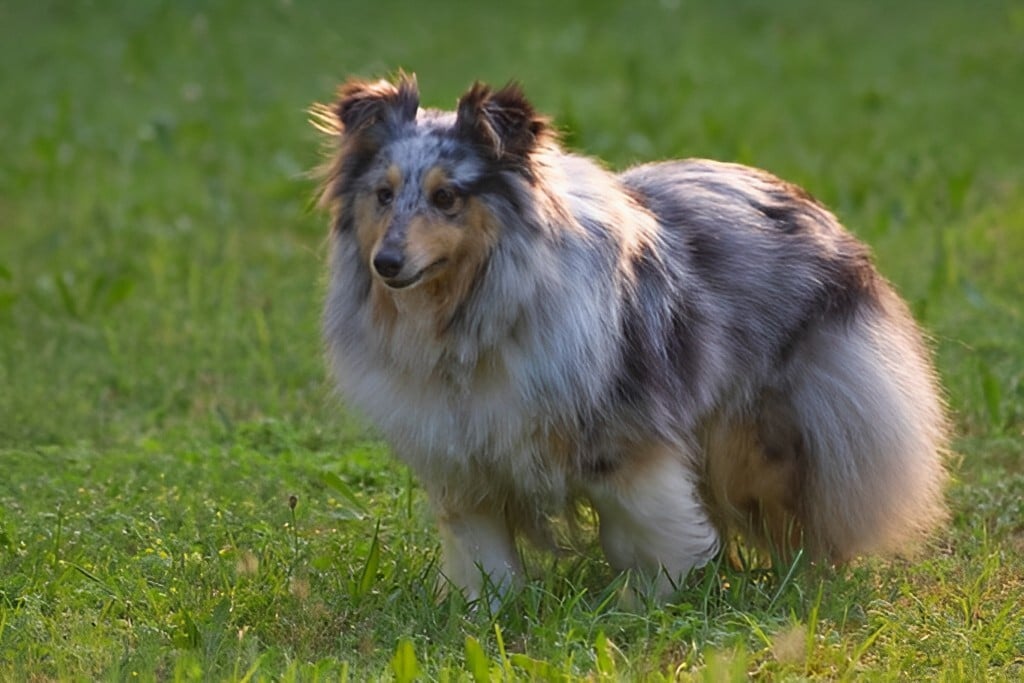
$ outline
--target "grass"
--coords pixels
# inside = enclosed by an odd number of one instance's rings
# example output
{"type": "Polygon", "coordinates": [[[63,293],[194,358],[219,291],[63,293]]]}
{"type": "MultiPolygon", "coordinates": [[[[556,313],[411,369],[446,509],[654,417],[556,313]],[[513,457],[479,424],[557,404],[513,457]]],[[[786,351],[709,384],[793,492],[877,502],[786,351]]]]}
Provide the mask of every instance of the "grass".
{"type": "Polygon", "coordinates": [[[1019,1],[814,3],[606,2],[482,6],[440,1],[409,9],[396,3],[190,2],[81,3],[41,1],[0,4],[0,446],[0,680],[298,680],[683,679],[1020,679],[1024,674],[1024,282],[1024,48],[1024,7],[1019,1]],[[317,162],[319,143],[303,112],[348,74],[380,75],[401,67],[418,72],[427,105],[448,107],[471,80],[520,78],[540,109],[554,114],[569,143],[618,167],[664,156],[706,156],[759,165],[809,188],[875,249],[879,263],[933,335],[959,438],[950,526],[915,561],[866,559],[844,569],[734,567],[724,561],[690,577],[674,604],[625,610],[618,597],[632,577],[612,575],[587,537],[579,554],[527,557],[534,580],[491,618],[435,591],[439,547],[420,490],[371,432],[339,407],[325,385],[318,334],[326,220],[311,208],[312,183],[304,173],[317,162]]]}

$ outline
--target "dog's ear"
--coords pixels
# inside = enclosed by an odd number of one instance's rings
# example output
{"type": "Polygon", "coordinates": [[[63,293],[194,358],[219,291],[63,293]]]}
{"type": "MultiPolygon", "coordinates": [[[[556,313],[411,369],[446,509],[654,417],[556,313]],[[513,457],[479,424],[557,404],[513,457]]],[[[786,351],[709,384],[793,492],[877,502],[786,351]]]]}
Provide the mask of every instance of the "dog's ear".
{"type": "Polygon", "coordinates": [[[536,147],[548,132],[548,123],[546,118],[537,114],[533,106],[526,98],[519,84],[512,82],[495,92],[486,84],[477,82],[458,100],[456,128],[458,134],[488,150],[494,158],[500,160],[504,158],[523,159],[536,147]]]}
{"type": "Polygon", "coordinates": [[[419,91],[415,75],[400,73],[396,84],[383,80],[372,83],[360,80],[350,80],[340,87],[334,108],[337,116],[349,134],[380,123],[395,124],[414,122],[419,106],[419,91]]]}
{"type": "Polygon", "coordinates": [[[395,82],[384,80],[373,82],[357,79],[350,79],[338,88],[336,101],[330,106],[316,105],[311,111],[314,126],[330,134],[356,135],[379,125],[396,126],[414,121],[419,107],[419,91],[415,75],[400,72],[395,82]]]}

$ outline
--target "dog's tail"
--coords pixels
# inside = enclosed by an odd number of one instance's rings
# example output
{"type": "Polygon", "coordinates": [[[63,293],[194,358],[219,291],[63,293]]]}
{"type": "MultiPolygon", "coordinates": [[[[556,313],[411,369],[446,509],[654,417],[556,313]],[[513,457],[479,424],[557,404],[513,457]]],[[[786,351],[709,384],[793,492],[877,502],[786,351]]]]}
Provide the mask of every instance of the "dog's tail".
{"type": "Polygon", "coordinates": [[[883,284],[877,298],[844,321],[831,322],[811,332],[794,351],[779,386],[763,395],[754,419],[720,416],[707,425],[709,491],[720,526],[738,528],[750,539],[788,554],[801,544],[813,557],[841,562],[864,553],[904,553],[946,517],[942,491],[946,480],[947,430],[945,412],[925,345],[903,302],[883,284]]]}
{"type": "Polygon", "coordinates": [[[841,562],[864,552],[905,552],[947,516],[943,500],[946,469],[948,432],[945,409],[924,342],[904,303],[884,285],[875,304],[862,308],[852,320],[814,331],[793,359],[788,377],[791,414],[801,441],[797,459],[799,497],[795,502],[805,544],[814,554],[841,562]]]}

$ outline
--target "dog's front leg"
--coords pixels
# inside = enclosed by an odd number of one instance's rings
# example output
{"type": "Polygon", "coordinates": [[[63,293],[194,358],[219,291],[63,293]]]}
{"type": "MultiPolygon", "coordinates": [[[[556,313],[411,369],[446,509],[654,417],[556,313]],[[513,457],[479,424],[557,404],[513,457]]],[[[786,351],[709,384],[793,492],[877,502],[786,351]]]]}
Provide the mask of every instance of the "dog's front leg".
{"type": "Polygon", "coordinates": [[[445,577],[455,586],[463,591],[468,600],[473,601],[486,597],[492,611],[497,607],[501,596],[510,588],[521,581],[523,574],[522,567],[516,548],[513,534],[502,514],[489,511],[476,510],[457,512],[447,511],[439,515],[439,525],[441,533],[445,577]]]}

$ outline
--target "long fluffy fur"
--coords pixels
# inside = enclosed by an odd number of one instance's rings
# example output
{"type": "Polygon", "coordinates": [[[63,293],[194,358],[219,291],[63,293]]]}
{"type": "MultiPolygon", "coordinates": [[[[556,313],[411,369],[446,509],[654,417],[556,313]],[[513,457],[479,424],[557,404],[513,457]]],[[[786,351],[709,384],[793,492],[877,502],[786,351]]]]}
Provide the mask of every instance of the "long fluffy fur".
{"type": "Polygon", "coordinates": [[[590,159],[565,151],[518,87],[473,85],[453,113],[421,109],[415,79],[401,74],[396,83],[348,81],[333,105],[316,107],[317,126],[332,139],[332,161],[325,171],[323,201],[332,211],[331,271],[323,334],[342,396],[377,425],[398,455],[417,472],[437,510],[451,580],[477,596],[486,575],[499,586],[521,574],[512,539],[518,532],[542,537],[548,520],[581,495],[597,508],[605,551],[614,566],[664,572],[671,580],[711,558],[730,531],[785,546],[802,544],[816,557],[838,562],[862,553],[902,549],[942,520],[946,426],[943,408],[925,345],[904,304],[874,268],[869,251],[809,194],[760,170],[702,159],[645,164],[615,176],[590,159]],[[379,273],[383,252],[403,263],[433,259],[412,286],[397,286],[379,273]],[[457,212],[432,206],[434,177],[457,198],[457,212]]]}

